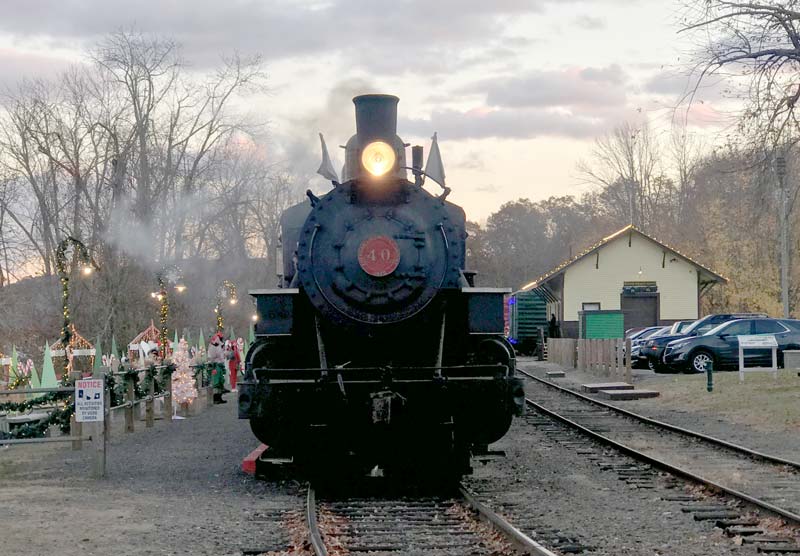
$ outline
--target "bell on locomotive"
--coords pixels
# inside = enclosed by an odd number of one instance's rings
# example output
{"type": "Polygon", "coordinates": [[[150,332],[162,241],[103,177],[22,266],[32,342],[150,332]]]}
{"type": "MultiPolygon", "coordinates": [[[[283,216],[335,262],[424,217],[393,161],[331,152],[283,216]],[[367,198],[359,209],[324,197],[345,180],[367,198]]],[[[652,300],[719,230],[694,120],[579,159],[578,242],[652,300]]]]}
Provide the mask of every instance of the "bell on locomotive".
{"type": "Polygon", "coordinates": [[[421,163],[422,147],[413,147],[413,166],[406,166],[406,145],[397,134],[397,96],[371,94],[355,97],[356,132],[346,144],[343,177],[339,180],[325,151],[320,171],[334,187],[322,196],[307,192],[308,200],[287,209],[281,217],[282,257],[279,288],[251,290],[257,306],[256,341],[247,353],[244,379],[239,386],[239,417],[250,420],[252,430],[277,459],[333,467],[335,461],[355,470],[381,466],[385,472],[398,472],[424,464],[442,473],[459,476],[469,470],[469,458],[506,434],[513,415],[523,412],[522,383],[516,378],[514,352],[503,336],[503,296],[510,289],[475,287],[472,272],[465,270],[466,217],[462,209],[446,199],[449,189],[426,178],[421,163]],[[318,456],[320,448],[327,455],[323,463],[318,456]]]}

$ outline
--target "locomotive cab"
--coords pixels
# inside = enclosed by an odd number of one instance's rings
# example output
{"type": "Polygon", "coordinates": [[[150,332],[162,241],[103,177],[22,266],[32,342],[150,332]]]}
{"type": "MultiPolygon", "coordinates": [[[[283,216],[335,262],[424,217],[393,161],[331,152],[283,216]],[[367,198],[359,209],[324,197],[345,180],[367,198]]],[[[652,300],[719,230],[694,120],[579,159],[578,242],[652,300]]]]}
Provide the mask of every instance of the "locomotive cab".
{"type": "Polygon", "coordinates": [[[418,461],[420,449],[456,476],[469,469],[469,455],[505,435],[513,414],[523,411],[522,383],[516,378],[513,351],[503,337],[503,294],[511,290],[471,287],[464,276],[466,220],[463,209],[422,188],[421,170],[414,168],[415,182],[406,180],[405,145],[396,133],[398,98],[384,94],[355,97],[357,133],[346,143],[344,180],[320,198],[309,193],[309,201],[288,209],[282,219],[284,278],[281,289],[253,291],[257,307],[256,343],[247,354],[245,376],[239,387],[239,417],[249,419],[257,438],[283,455],[299,457],[312,445],[322,442],[357,456],[365,466],[395,467],[407,457],[418,461]]]}

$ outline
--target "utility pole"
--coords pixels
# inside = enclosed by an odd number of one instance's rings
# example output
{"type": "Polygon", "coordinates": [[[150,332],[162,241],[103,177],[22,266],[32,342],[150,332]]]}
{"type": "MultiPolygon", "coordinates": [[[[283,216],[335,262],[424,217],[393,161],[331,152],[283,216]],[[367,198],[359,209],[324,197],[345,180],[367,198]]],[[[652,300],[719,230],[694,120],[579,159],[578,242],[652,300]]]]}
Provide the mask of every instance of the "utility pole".
{"type": "Polygon", "coordinates": [[[782,152],[776,159],[776,170],[779,181],[780,197],[780,266],[781,297],[783,310],[783,318],[789,318],[789,256],[788,233],[789,222],[788,213],[788,197],[786,183],[786,159],[782,152]]]}

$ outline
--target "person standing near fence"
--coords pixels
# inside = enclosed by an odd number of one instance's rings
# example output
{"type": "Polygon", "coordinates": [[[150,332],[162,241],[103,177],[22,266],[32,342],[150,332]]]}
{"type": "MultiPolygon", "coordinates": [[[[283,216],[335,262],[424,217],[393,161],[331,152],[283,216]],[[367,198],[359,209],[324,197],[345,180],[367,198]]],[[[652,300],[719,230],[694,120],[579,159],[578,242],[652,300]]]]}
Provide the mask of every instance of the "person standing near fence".
{"type": "Polygon", "coordinates": [[[241,356],[239,350],[238,342],[234,339],[226,341],[226,357],[229,370],[229,383],[232,391],[236,391],[237,373],[241,363],[241,356]]]}
{"type": "Polygon", "coordinates": [[[210,381],[214,391],[213,398],[213,404],[219,404],[228,403],[222,397],[224,392],[225,380],[226,362],[225,353],[223,347],[224,341],[221,333],[216,333],[210,338],[209,345],[207,352],[207,361],[211,368],[210,377],[210,381]]]}

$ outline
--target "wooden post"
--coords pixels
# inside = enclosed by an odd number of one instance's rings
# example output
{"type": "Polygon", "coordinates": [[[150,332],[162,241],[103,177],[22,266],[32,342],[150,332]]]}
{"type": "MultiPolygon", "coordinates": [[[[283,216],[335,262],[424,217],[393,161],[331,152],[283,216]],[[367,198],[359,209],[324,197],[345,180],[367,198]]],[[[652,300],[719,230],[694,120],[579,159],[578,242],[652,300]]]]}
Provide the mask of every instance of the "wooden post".
{"type": "Polygon", "coordinates": [[[155,393],[155,378],[153,375],[150,382],[147,399],[145,403],[145,427],[150,428],[154,426],[154,401],[153,397],[155,393]]]}
{"type": "Polygon", "coordinates": [[[606,339],[599,339],[600,347],[600,366],[603,376],[608,376],[608,367],[607,363],[608,357],[608,348],[606,339]]]}
{"type": "Polygon", "coordinates": [[[106,432],[108,428],[110,411],[110,397],[108,388],[106,387],[104,374],[100,369],[93,374],[93,378],[103,380],[104,388],[104,403],[103,420],[98,422],[92,423],[94,430],[92,437],[92,447],[94,454],[94,462],[92,474],[93,478],[104,478],[106,475],[106,467],[107,447],[108,441],[106,432]]]}
{"type": "MultiPolygon", "coordinates": [[[[74,412],[70,418],[70,435],[74,438],[82,438],[82,423],[77,422],[74,412]]],[[[82,440],[72,440],[72,451],[82,450],[82,440]]]]}
{"type": "Polygon", "coordinates": [[[166,422],[171,423],[173,414],[172,385],[172,374],[171,372],[165,376],[165,387],[164,385],[165,394],[163,408],[164,413],[163,417],[166,422]]]}
{"type": "Polygon", "coordinates": [[[202,409],[204,400],[202,393],[203,391],[201,375],[199,373],[195,379],[196,384],[195,385],[197,393],[197,396],[192,404],[195,406],[196,412],[202,409]]]}
{"type": "Polygon", "coordinates": [[[625,339],[626,351],[628,355],[625,368],[625,382],[632,383],[632,359],[630,356],[632,347],[631,346],[631,338],[625,339]]]}
{"type": "Polygon", "coordinates": [[[590,369],[593,373],[597,371],[597,341],[594,339],[589,340],[591,353],[590,358],[590,369]]]}
{"type": "Polygon", "coordinates": [[[585,371],[591,372],[592,368],[592,344],[590,339],[584,339],[585,346],[585,350],[586,360],[585,371]]]}
{"type": "Polygon", "coordinates": [[[614,351],[614,339],[605,339],[606,349],[606,375],[610,377],[613,376],[614,370],[614,365],[616,357],[614,351]]]}
{"type": "Polygon", "coordinates": [[[569,339],[570,349],[570,366],[574,369],[578,367],[577,360],[577,340],[573,339],[569,339]]]}
{"type": "Polygon", "coordinates": [[[544,336],[544,332],[542,327],[538,327],[538,342],[540,349],[538,350],[537,361],[544,361],[545,341],[544,336]]]}
{"type": "Polygon", "coordinates": [[[557,346],[557,364],[560,366],[564,366],[564,361],[565,357],[564,350],[563,341],[557,339],[555,342],[557,346]]]}
{"type": "Polygon", "coordinates": [[[604,338],[599,340],[600,371],[603,376],[607,376],[607,342],[604,338]]]}
{"type": "Polygon", "coordinates": [[[617,339],[615,342],[617,358],[616,362],[615,371],[615,377],[618,378],[623,375],[623,370],[625,363],[625,358],[631,356],[625,351],[625,345],[623,339],[617,339]]]}
{"type": "Polygon", "coordinates": [[[583,366],[582,370],[587,372],[590,368],[590,355],[589,344],[587,339],[582,339],[583,347],[583,366]]]}
{"type": "Polygon", "coordinates": [[[128,405],[124,408],[125,428],[126,433],[134,433],[134,409],[135,395],[133,377],[132,375],[126,375],[126,390],[124,400],[128,405]]]}

